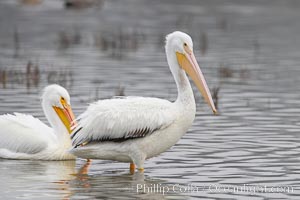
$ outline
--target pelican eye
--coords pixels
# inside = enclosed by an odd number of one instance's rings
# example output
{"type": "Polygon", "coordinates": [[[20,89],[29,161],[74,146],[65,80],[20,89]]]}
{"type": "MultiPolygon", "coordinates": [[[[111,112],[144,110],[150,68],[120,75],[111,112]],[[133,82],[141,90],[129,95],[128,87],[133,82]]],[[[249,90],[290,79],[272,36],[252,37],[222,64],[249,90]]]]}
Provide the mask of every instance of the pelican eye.
{"type": "Polygon", "coordinates": [[[183,47],[186,53],[191,54],[192,52],[192,51],[189,47],[187,43],[186,44],[185,42],[183,47]]]}
{"type": "Polygon", "coordinates": [[[66,107],[66,101],[64,97],[61,97],[60,101],[62,106],[65,107],[66,107]]]}

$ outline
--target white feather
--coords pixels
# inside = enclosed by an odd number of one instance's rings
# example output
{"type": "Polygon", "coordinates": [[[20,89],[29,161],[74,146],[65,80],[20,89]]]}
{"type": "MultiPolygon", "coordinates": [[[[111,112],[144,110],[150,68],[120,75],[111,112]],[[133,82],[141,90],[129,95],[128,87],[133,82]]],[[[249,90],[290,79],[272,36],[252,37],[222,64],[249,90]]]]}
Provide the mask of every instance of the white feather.
{"type": "Polygon", "coordinates": [[[154,98],[132,97],[127,97],[129,98],[115,99],[101,100],[90,105],[86,111],[78,117],[78,126],[74,132],[74,133],[81,128],[80,133],[74,134],[73,141],[74,146],[93,140],[110,139],[114,139],[131,137],[130,133],[132,133],[137,130],[149,129],[151,132],[159,129],[163,129],[170,125],[175,119],[173,104],[166,100],[154,98]]]}
{"type": "Polygon", "coordinates": [[[14,152],[26,153],[31,154],[40,152],[46,149],[49,142],[53,142],[57,136],[53,132],[53,130],[38,119],[32,116],[19,113],[14,113],[14,115],[8,114],[0,116],[0,139],[1,137],[0,143],[0,147],[8,150],[14,152]]]}
{"type": "Polygon", "coordinates": [[[42,107],[47,118],[52,127],[49,127],[38,119],[30,115],[22,114],[18,113],[1,115],[0,118],[0,157],[10,159],[21,159],[44,160],[64,160],[75,159],[74,156],[67,152],[67,149],[71,147],[71,141],[68,132],[66,128],[55,112],[52,107],[57,106],[62,107],[59,102],[61,97],[65,98],[68,103],[71,101],[68,93],[63,87],[54,84],[46,87],[42,96],[42,107]]]}

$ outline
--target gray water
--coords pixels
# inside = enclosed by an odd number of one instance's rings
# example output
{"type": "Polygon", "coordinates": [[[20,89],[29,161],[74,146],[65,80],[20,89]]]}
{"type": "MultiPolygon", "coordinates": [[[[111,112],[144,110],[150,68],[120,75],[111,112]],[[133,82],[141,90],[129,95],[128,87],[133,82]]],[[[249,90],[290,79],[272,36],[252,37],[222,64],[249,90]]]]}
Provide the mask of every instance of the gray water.
{"type": "Polygon", "coordinates": [[[43,87],[52,83],[58,83],[66,87],[71,94],[73,111],[77,116],[84,111],[89,103],[97,99],[109,98],[115,95],[153,96],[173,101],[176,97],[176,87],[166,62],[164,51],[164,36],[175,30],[185,31],[193,37],[195,53],[210,88],[214,91],[218,104],[219,116],[214,116],[195,88],[197,115],[193,125],[185,136],[173,147],[161,155],[146,162],[145,173],[129,174],[127,164],[94,160],[90,166],[88,173],[82,172],[86,161],[78,159],[74,162],[57,162],[0,160],[0,193],[2,198],[37,199],[114,199],[192,199],[196,197],[214,199],[298,199],[300,175],[300,131],[299,112],[300,94],[299,90],[300,76],[300,2],[296,0],[235,1],[231,0],[182,1],[176,0],[157,1],[135,0],[118,0],[100,1],[90,7],[65,9],[62,0],[45,0],[39,5],[27,5],[15,0],[0,0],[0,114],[11,112],[29,113],[41,119],[47,123],[41,108],[39,96],[43,87]],[[239,186],[239,191],[228,190],[239,186]],[[145,191],[136,189],[145,185],[145,191]]]}

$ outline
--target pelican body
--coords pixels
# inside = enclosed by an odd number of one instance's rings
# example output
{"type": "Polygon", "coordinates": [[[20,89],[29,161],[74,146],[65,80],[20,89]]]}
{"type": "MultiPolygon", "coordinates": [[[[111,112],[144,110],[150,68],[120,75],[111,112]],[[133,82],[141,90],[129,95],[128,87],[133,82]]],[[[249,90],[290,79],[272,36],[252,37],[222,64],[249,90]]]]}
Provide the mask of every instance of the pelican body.
{"type": "Polygon", "coordinates": [[[136,164],[139,170],[144,170],[144,161],[160,154],[174,145],[187,131],[194,121],[196,110],[195,100],[191,86],[186,73],[191,77],[207,102],[215,113],[217,112],[205,80],[193,53],[193,46],[192,39],[187,34],[176,31],[166,36],[166,46],[165,46],[168,64],[173,75],[178,89],[178,96],[176,102],[171,102],[163,99],[140,97],[128,97],[116,99],[102,100],[91,104],[84,113],[80,115],[78,125],[71,136],[74,148],[70,151],[75,155],[84,158],[110,160],[124,162],[130,162],[133,169],[136,164]]]}
{"type": "Polygon", "coordinates": [[[30,115],[18,113],[1,115],[0,118],[0,158],[13,159],[47,160],[66,160],[75,159],[75,156],[66,151],[72,146],[70,136],[71,128],[74,124],[74,118],[75,118],[70,105],[70,97],[65,88],[55,84],[45,87],[42,97],[42,105],[44,113],[51,126],[51,128],[38,119],[30,115]]]}

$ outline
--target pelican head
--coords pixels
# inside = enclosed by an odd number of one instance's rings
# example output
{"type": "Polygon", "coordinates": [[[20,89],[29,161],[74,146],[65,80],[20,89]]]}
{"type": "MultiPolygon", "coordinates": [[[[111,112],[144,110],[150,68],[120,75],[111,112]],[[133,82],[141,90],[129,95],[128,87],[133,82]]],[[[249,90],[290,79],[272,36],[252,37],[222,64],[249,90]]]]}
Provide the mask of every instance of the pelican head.
{"type": "Polygon", "coordinates": [[[205,100],[211,108],[215,115],[217,112],[208,87],[204,77],[194,55],[193,50],[193,43],[191,37],[185,33],[176,31],[166,36],[166,55],[172,58],[175,58],[177,65],[173,65],[169,64],[172,72],[175,70],[184,70],[191,78],[201,93],[205,100]],[[175,67],[180,69],[171,69],[175,67]]]}
{"type": "Polygon", "coordinates": [[[53,127],[57,127],[59,122],[58,123],[58,119],[60,120],[68,131],[70,134],[72,129],[72,128],[75,124],[75,117],[71,108],[70,99],[69,93],[68,93],[66,89],[56,84],[52,84],[54,85],[50,85],[45,88],[42,97],[42,104],[44,112],[49,121],[52,126],[53,127]]]}

